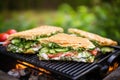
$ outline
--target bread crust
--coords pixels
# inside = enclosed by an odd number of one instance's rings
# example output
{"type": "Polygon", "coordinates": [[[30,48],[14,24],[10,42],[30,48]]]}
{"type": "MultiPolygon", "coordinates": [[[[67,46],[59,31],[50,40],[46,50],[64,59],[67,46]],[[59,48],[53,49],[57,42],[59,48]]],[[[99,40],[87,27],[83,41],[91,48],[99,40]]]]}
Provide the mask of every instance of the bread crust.
{"type": "Polygon", "coordinates": [[[97,41],[100,46],[113,46],[117,45],[117,42],[112,40],[98,35],[93,33],[88,32],[81,30],[71,28],[67,30],[69,31],[67,32],[71,33],[76,34],[89,39],[89,40],[96,41],[97,41]]]}
{"type": "Polygon", "coordinates": [[[59,27],[52,26],[48,26],[44,25],[46,26],[42,26],[28,30],[19,32],[11,35],[8,37],[8,40],[10,40],[14,38],[23,38],[27,40],[34,40],[36,37],[46,35],[46,36],[50,36],[52,34],[59,32],[63,32],[63,29],[59,27]]]}
{"type": "Polygon", "coordinates": [[[86,38],[79,37],[73,36],[63,33],[58,33],[58,34],[51,36],[51,37],[40,40],[41,43],[50,43],[51,42],[56,43],[61,46],[64,47],[69,47],[67,46],[72,47],[75,49],[78,48],[86,48],[87,49],[96,47],[91,43],[93,42],[91,42],[86,38]]]}

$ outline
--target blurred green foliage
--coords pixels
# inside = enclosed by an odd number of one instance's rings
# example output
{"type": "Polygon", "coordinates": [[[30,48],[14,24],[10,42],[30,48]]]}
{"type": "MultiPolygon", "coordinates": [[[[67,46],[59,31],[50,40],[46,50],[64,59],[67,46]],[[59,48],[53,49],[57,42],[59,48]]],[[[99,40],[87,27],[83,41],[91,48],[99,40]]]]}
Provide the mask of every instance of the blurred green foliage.
{"type": "Polygon", "coordinates": [[[4,12],[6,13],[1,13],[0,16],[0,32],[4,32],[8,30],[9,29],[17,29],[15,30],[20,31],[32,28],[36,26],[36,24],[37,26],[36,21],[30,20],[25,17],[27,16],[19,15],[17,14],[19,13],[14,13],[13,11],[12,15],[10,12],[4,12]]]}
{"type": "Polygon", "coordinates": [[[119,5],[120,1],[118,0],[116,0],[112,5],[105,2],[99,5],[95,5],[95,2],[93,6],[89,6],[83,5],[78,6],[75,8],[74,6],[74,8],[67,4],[64,4],[58,7],[57,11],[50,11],[44,12],[40,11],[36,12],[34,11],[26,12],[28,11],[18,12],[8,12],[0,13],[0,32],[3,32],[7,30],[12,28],[17,30],[20,31],[32,28],[37,26],[46,24],[51,25],[63,27],[65,30],[66,33],[67,31],[67,29],[71,27],[80,29],[91,32],[99,34],[105,37],[107,37],[118,41],[119,43],[120,41],[120,9],[119,5]]]}
{"type": "Polygon", "coordinates": [[[78,6],[77,9],[74,10],[71,6],[67,4],[64,4],[60,6],[56,14],[57,14],[57,15],[53,17],[53,16],[48,18],[47,24],[58,26],[60,26],[64,28],[66,30],[71,27],[80,29],[88,31],[99,34],[102,36],[106,37],[119,41],[120,39],[120,14],[119,16],[120,12],[120,8],[117,6],[112,6],[109,4],[104,4],[100,6],[95,6],[88,8],[90,7],[84,6],[78,6]]]}
{"type": "Polygon", "coordinates": [[[95,25],[94,24],[96,20],[95,14],[94,14],[88,10],[89,9],[85,6],[80,6],[76,9],[78,10],[75,10],[70,6],[66,4],[62,4],[64,5],[61,5],[56,14],[58,14],[56,16],[48,18],[49,19],[47,24],[58,26],[60,26],[64,28],[66,30],[71,27],[73,27],[86,30],[90,30],[90,31],[94,29],[95,25]]]}
{"type": "Polygon", "coordinates": [[[102,35],[107,37],[112,38],[120,42],[120,7],[116,6],[112,6],[108,4],[106,4],[102,6],[97,6],[93,8],[93,12],[95,13],[97,20],[97,24],[96,22],[97,28],[96,30],[100,30],[100,34],[102,34],[102,35]]]}

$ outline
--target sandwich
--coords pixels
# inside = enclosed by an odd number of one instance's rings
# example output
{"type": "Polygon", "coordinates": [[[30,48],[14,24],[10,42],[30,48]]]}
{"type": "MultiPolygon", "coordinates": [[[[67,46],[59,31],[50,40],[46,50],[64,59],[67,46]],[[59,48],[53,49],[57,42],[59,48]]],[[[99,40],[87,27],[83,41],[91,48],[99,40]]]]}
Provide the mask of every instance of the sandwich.
{"type": "Polygon", "coordinates": [[[48,38],[43,38],[45,39],[40,40],[41,45],[41,49],[39,50],[39,54],[36,55],[38,56],[40,60],[55,60],[70,61],[85,62],[93,62],[95,58],[95,56],[90,53],[90,51],[95,49],[96,48],[95,45],[86,38],[78,37],[69,35],[69,34],[62,33],[58,33],[58,34],[52,36],[48,38]]]}
{"type": "Polygon", "coordinates": [[[111,39],[106,38],[96,34],[88,32],[82,30],[71,28],[67,30],[69,31],[68,32],[76,36],[77,36],[89,39],[91,42],[103,52],[106,53],[104,52],[109,52],[113,50],[113,49],[109,47],[111,46],[116,46],[117,44],[117,42],[111,39]]]}
{"type": "Polygon", "coordinates": [[[49,37],[58,33],[64,32],[63,31],[63,29],[59,27],[49,26],[42,26],[28,30],[16,33],[9,36],[7,40],[7,49],[8,51],[12,51],[14,53],[18,53],[31,54],[35,54],[41,47],[41,45],[39,41],[44,38],[49,37]]]}

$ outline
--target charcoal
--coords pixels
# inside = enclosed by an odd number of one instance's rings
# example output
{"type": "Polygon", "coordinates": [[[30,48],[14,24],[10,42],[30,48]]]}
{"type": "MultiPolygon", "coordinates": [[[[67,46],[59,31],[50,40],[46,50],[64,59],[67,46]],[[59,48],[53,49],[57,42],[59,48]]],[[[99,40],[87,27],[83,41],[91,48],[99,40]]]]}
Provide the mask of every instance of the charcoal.
{"type": "Polygon", "coordinates": [[[6,74],[5,72],[1,71],[0,72],[0,80],[20,80],[18,79],[13,77],[6,74]]]}

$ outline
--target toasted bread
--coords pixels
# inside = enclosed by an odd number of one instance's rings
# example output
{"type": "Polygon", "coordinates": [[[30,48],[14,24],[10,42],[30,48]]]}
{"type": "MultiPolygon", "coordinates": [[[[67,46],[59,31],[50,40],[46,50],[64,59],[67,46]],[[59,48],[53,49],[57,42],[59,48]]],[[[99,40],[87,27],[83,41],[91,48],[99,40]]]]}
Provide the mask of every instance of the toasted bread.
{"type": "Polygon", "coordinates": [[[74,34],[76,34],[82,37],[87,38],[90,40],[95,41],[97,41],[100,46],[113,46],[117,45],[117,42],[107,38],[100,36],[96,34],[84,31],[83,30],[75,29],[70,28],[69,30],[68,28],[68,32],[74,34]]]}

